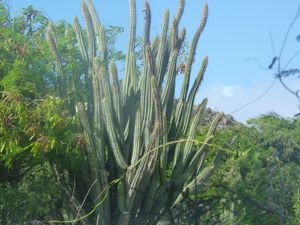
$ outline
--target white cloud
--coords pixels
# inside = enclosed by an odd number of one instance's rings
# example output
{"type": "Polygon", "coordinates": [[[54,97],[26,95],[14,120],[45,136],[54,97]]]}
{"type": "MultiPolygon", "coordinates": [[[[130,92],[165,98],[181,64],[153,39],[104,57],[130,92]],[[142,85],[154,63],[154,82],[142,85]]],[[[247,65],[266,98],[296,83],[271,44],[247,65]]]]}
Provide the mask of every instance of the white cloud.
{"type": "Polygon", "coordinates": [[[221,88],[221,92],[224,96],[229,97],[234,97],[235,95],[236,88],[237,87],[233,86],[226,85],[221,88]]]}
{"type": "MultiPolygon", "coordinates": [[[[199,92],[196,98],[196,103],[199,103],[204,97],[208,97],[208,106],[219,111],[223,111],[228,114],[230,114],[240,108],[241,109],[232,115],[239,121],[244,122],[250,118],[256,117],[264,113],[275,112],[285,117],[292,117],[299,112],[298,105],[299,104],[296,98],[284,89],[278,81],[275,84],[269,91],[260,98],[255,101],[252,101],[255,99],[262,95],[262,94],[272,82],[273,78],[263,78],[258,80],[252,85],[248,87],[239,84],[233,85],[218,85],[202,86],[202,91],[199,92]]],[[[294,81],[290,84],[294,89],[300,88],[300,79],[294,81]]]]}

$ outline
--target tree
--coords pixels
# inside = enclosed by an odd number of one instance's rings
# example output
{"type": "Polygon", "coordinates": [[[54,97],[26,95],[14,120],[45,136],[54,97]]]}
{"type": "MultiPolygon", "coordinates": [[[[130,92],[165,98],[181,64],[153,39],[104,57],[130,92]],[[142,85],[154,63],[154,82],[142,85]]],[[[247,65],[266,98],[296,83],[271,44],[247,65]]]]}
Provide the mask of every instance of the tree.
{"type": "MultiPolygon", "coordinates": [[[[287,84],[286,81],[289,78],[293,78],[297,76],[299,76],[300,72],[299,68],[295,68],[290,66],[290,65],[294,59],[296,59],[300,52],[300,50],[297,50],[291,57],[286,60],[285,64],[282,63],[285,59],[283,53],[285,49],[289,35],[300,15],[300,5],[299,5],[296,12],[294,17],[289,25],[285,34],[284,39],[281,46],[280,51],[278,55],[274,57],[270,65],[269,64],[269,69],[271,69],[275,64],[277,67],[277,71],[275,75],[275,78],[277,78],[283,87],[289,92],[297,98],[298,102],[300,102],[299,89],[294,89],[287,84]]],[[[295,38],[298,42],[300,40],[299,35],[295,38]]]]}
{"type": "Polygon", "coordinates": [[[52,167],[53,163],[59,162],[68,172],[64,171],[65,177],[77,174],[73,167],[79,166],[85,160],[77,149],[83,149],[83,139],[77,122],[66,109],[63,101],[52,96],[56,94],[55,88],[56,78],[52,65],[51,53],[45,36],[46,28],[48,21],[42,13],[30,7],[23,10],[20,15],[11,18],[9,12],[4,3],[0,2],[0,81],[1,100],[0,111],[0,190],[1,194],[0,205],[0,224],[22,224],[26,222],[30,224],[36,221],[48,220],[52,217],[62,218],[65,203],[61,199],[65,199],[65,195],[55,178],[55,174],[52,167]]]}
{"type": "Polygon", "coordinates": [[[219,131],[214,142],[217,146],[226,144],[227,140],[231,137],[236,136],[235,140],[230,149],[233,150],[224,155],[224,161],[214,175],[209,186],[203,192],[202,196],[214,197],[216,199],[207,211],[204,217],[207,219],[206,223],[235,224],[296,224],[299,218],[298,196],[299,198],[298,187],[300,183],[299,171],[300,173],[299,148],[299,119],[286,119],[274,114],[264,115],[258,118],[249,120],[249,126],[238,124],[219,131]]]}

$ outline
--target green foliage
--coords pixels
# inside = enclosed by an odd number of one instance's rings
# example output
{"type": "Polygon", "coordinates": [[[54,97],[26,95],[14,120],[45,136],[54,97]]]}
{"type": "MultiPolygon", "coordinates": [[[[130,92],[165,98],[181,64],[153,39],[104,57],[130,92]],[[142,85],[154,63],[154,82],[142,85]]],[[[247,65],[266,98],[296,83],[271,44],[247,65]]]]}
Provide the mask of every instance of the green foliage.
{"type": "Polygon", "coordinates": [[[42,96],[46,94],[47,82],[51,80],[50,66],[47,52],[49,52],[47,44],[45,41],[45,25],[47,24],[47,20],[42,13],[30,7],[24,9],[20,15],[14,18],[10,18],[8,10],[4,7],[4,3],[2,1],[0,4],[1,15],[6,15],[1,17],[0,38],[0,76],[2,89],[18,91],[23,95],[27,97],[42,96]]]}
{"type": "MultiPolygon", "coordinates": [[[[31,99],[22,97],[18,93],[8,92],[3,92],[0,107],[0,141],[1,145],[0,160],[0,177],[1,183],[0,192],[0,212],[1,216],[0,220],[1,224],[23,224],[24,221],[38,220],[48,220],[53,217],[58,218],[62,218],[63,210],[70,208],[64,201],[70,201],[70,196],[66,195],[61,186],[57,180],[57,176],[53,171],[53,167],[56,163],[60,165],[60,171],[67,174],[76,177],[84,166],[85,158],[83,153],[85,144],[82,134],[78,132],[77,121],[69,115],[62,100],[52,97],[47,97],[43,99],[31,99]]],[[[64,183],[68,185],[71,179],[65,176],[64,183]]]]}
{"type": "Polygon", "coordinates": [[[68,149],[75,150],[77,145],[74,142],[75,121],[69,117],[67,112],[61,100],[51,97],[39,100],[32,100],[24,98],[17,93],[9,92],[4,92],[1,99],[0,112],[1,117],[0,126],[0,138],[1,148],[0,160],[4,162],[5,165],[10,167],[15,159],[22,153],[30,151],[34,155],[41,153],[46,153],[52,151],[61,152],[68,152],[68,149]]]}
{"type": "MultiPolygon", "coordinates": [[[[64,71],[69,89],[65,90],[68,98],[63,100],[56,97],[59,92],[57,88],[59,79],[46,37],[46,27],[49,21],[41,12],[34,9],[30,5],[15,17],[11,17],[9,11],[4,3],[0,0],[0,88],[1,93],[0,102],[0,187],[0,224],[26,224],[42,222],[51,218],[67,218],[67,214],[76,215],[75,204],[79,205],[79,201],[72,195],[72,187],[77,181],[76,190],[77,196],[82,200],[88,188],[84,185],[88,173],[86,166],[86,143],[78,125],[78,119],[73,116],[76,108],[66,108],[75,100],[72,76],[76,76],[80,80],[85,69],[83,63],[79,58],[79,51],[76,47],[75,33],[72,26],[62,21],[56,24],[56,34],[59,39],[59,45],[64,66],[64,71]]],[[[112,26],[107,32],[106,37],[110,45],[109,49],[111,57],[117,60],[123,60],[123,55],[115,49],[114,44],[118,36],[122,32],[122,28],[112,26]]]]}
{"type": "Polygon", "coordinates": [[[108,26],[110,27],[105,30],[105,37],[107,45],[108,51],[108,59],[116,61],[124,61],[126,56],[125,55],[123,52],[123,51],[117,49],[116,47],[116,43],[118,36],[122,34],[124,32],[124,28],[123,27],[115,26],[108,26]]]}
{"type": "Polygon", "coordinates": [[[207,65],[206,56],[191,88],[189,84],[192,66],[195,56],[195,49],[206,20],[207,7],[188,52],[184,29],[178,35],[178,26],[185,1],[180,1],[179,9],[170,26],[168,12],[165,13],[161,35],[150,41],[150,9],[147,1],[145,5],[145,32],[143,37],[136,39],[135,2],[130,0],[131,18],[128,48],[126,55],[115,47],[117,38],[123,31],[122,27],[109,26],[105,29],[99,21],[91,1],[87,0],[83,5],[87,28],[83,29],[75,18],[74,26],[62,21],[48,25],[48,41],[45,36],[47,20],[45,16],[31,7],[26,8],[19,16],[12,19],[4,4],[0,1],[0,83],[1,87],[0,122],[0,224],[48,223],[52,219],[65,220],[77,219],[80,224],[96,224],[98,217],[101,224],[248,224],[288,224],[295,225],[300,223],[300,197],[299,193],[300,177],[300,119],[284,119],[275,114],[265,115],[249,121],[248,126],[239,124],[219,129],[213,139],[221,115],[208,125],[198,127],[203,120],[206,100],[198,107],[196,114],[192,117],[193,103],[207,65]],[[176,77],[184,73],[180,98],[175,100],[176,77]],[[124,75],[120,81],[115,61],[125,61],[124,75]],[[197,145],[190,140],[198,139],[197,145]],[[87,218],[88,212],[94,212],[87,218]]]}
{"type": "Polygon", "coordinates": [[[294,216],[295,214],[293,222],[295,224],[299,224],[300,222],[300,193],[299,188],[297,188],[293,198],[293,204],[294,216]]]}
{"type": "MultiPolygon", "coordinates": [[[[0,33],[0,90],[11,90],[19,93],[25,97],[35,98],[39,98],[48,94],[57,95],[58,91],[57,88],[60,76],[56,73],[55,65],[53,65],[53,59],[45,34],[48,21],[44,14],[30,6],[24,9],[19,16],[11,18],[8,10],[3,2],[0,2],[0,33]]],[[[84,72],[84,66],[79,56],[80,54],[78,48],[73,48],[76,43],[76,38],[74,30],[71,25],[61,21],[55,24],[56,34],[58,42],[57,44],[61,54],[61,59],[64,66],[64,75],[69,88],[66,93],[71,100],[74,96],[73,93],[74,89],[72,85],[72,77],[75,76],[82,80],[81,76],[84,72]]],[[[118,37],[124,30],[120,27],[111,26],[107,31],[106,38],[108,44],[108,50],[110,58],[116,60],[124,60],[124,54],[120,51],[116,50],[115,43],[118,37]]]]}
{"type": "Polygon", "coordinates": [[[284,119],[275,114],[268,114],[258,118],[249,120],[248,126],[238,124],[219,131],[214,142],[217,145],[225,145],[230,137],[235,137],[234,142],[229,149],[234,150],[223,156],[225,161],[216,172],[214,176],[211,184],[206,191],[205,196],[213,192],[216,197],[221,196],[220,200],[213,203],[212,210],[207,210],[207,216],[209,222],[218,221],[222,224],[297,224],[298,212],[297,199],[300,182],[299,145],[300,141],[299,134],[299,119],[284,119]]]}
{"type": "Polygon", "coordinates": [[[12,225],[33,224],[38,221],[42,222],[47,218],[60,215],[58,206],[61,205],[61,191],[54,178],[50,166],[46,161],[45,163],[38,164],[32,167],[23,166],[19,172],[22,176],[15,178],[16,173],[8,172],[6,175],[0,184],[0,224],[12,225]]]}

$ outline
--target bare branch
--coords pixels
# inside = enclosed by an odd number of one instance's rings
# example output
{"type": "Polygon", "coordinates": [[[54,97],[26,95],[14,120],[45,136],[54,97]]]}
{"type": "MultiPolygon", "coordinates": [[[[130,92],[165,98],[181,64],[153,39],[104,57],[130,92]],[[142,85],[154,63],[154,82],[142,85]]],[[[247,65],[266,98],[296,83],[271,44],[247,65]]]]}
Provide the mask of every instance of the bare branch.
{"type": "Polygon", "coordinates": [[[296,13],[288,28],[284,38],[283,45],[282,43],[281,49],[279,54],[279,58],[281,58],[285,47],[286,45],[287,40],[291,30],[292,29],[300,14],[300,5],[299,5],[296,13]]]}
{"type": "Polygon", "coordinates": [[[258,58],[254,57],[249,58],[242,60],[247,62],[250,61],[251,61],[255,62],[259,67],[261,70],[268,70],[269,68],[268,67],[264,67],[261,63],[258,58]]]}
{"type": "MultiPolygon", "coordinates": [[[[97,182],[97,180],[96,178],[89,188],[80,206],[77,211],[77,212],[76,216],[74,220],[78,220],[76,219],[80,216],[80,212],[89,194],[93,187],[97,182]]],[[[73,224],[75,224],[74,222],[73,224]]]]}

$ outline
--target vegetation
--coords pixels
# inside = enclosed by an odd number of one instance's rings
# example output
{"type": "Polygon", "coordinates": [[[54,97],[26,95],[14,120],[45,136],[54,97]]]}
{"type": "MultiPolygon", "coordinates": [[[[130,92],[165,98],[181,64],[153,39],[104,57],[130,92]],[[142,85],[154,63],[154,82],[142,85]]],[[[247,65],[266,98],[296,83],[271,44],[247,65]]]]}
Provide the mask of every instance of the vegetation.
{"type": "Polygon", "coordinates": [[[73,25],[64,22],[50,23],[42,13],[30,7],[24,9],[20,15],[12,18],[4,3],[0,1],[0,160],[0,224],[119,224],[269,224],[300,224],[300,118],[286,119],[274,113],[249,120],[247,125],[240,124],[221,114],[212,115],[206,109],[206,98],[198,107],[194,107],[194,99],[202,80],[207,64],[206,56],[194,82],[191,86],[190,76],[198,40],[205,26],[208,7],[204,5],[198,28],[186,54],[185,28],[180,33],[177,28],[184,9],[184,1],[180,0],[177,13],[170,24],[168,10],[165,14],[161,35],[150,41],[151,14],[149,4],[145,3],[144,36],[139,40],[136,36],[135,0],[130,1],[130,31],[126,54],[115,49],[115,42],[123,28],[111,26],[105,29],[99,19],[91,1],[87,0],[82,4],[87,29],[82,28],[76,17],[73,25]],[[175,99],[176,76],[181,73],[185,74],[179,98],[175,99]],[[115,61],[125,62],[124,75],[119,75],[115,61]]]}
{"type": "Polygon", "coordinates": [[[212,208],[207,214],[207,218],[214,221],[222,221],[223,224],[298,224],[298,216],[299,204],[298,200],[299,172],[300,167],[299,160],[299,119],[285,119],[275,114],[269,114],[248,121],[248,126],[237,124],[234,125],[218,132],[215,140],[217,145],[226,144],[229,137],[235,136],[234,141],[231,148],[234,152],[230,155],[226,155],[223,163],[214,175],[208,189],[202,194],[217,198],[212,208]]]}

